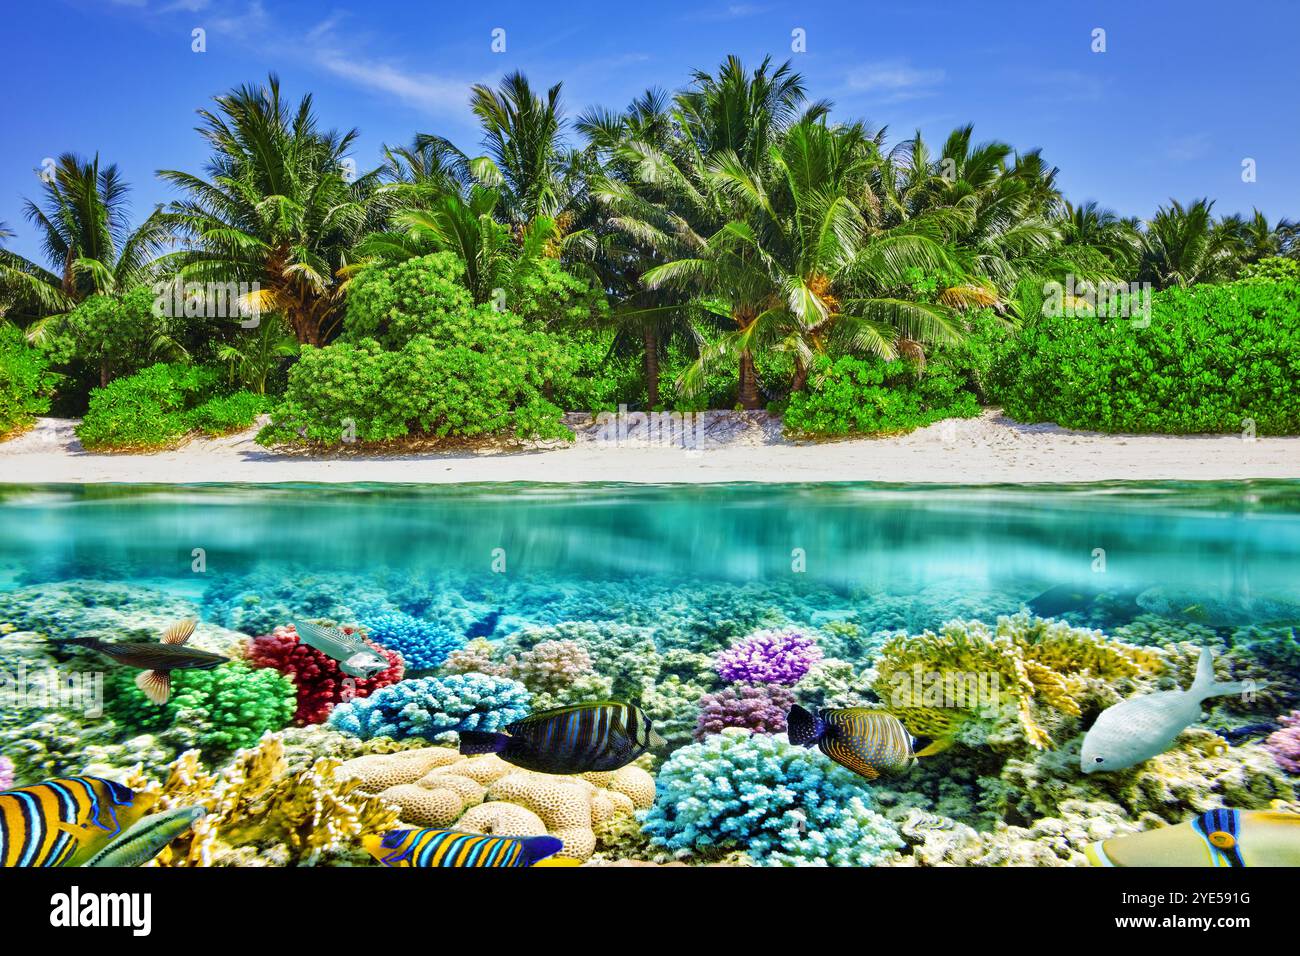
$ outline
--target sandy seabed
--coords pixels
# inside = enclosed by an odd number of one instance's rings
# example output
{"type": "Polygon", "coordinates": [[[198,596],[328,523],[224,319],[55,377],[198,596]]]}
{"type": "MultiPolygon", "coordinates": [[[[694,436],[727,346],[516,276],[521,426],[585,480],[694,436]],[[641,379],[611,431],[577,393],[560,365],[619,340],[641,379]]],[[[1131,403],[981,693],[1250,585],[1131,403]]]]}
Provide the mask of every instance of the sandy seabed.
{"type": "Polygon", "coordinates": [[[577,436],[574,442],[467,448],[370,452],[350,449],[326,455],[265,449],[254,442],[255,429],[217,439],[195,439],[174,450],[145,454],[100,454],[84,451],[74,433],[75,420],[43,418],[30,431],[0,444],[0,483],[142,482],[153,483],[254,482],[622,482],[649,483],[862,481],[953,484],[1090,482],[1116,480],[1300,479],[1300,437],[1246,439],[1239,435],[1115,435],[1069,430],[1051,424],[1023,425],[990,408],[977,418],[947,420],[902,436],[813,443],[792,441],[782,436],[779,421],[764,413],[709,412],[703,414],[688,449],[664,439],[651,440],[639,425],[621,430],[600,426],[587,415],[567,416],[577,436]]]}

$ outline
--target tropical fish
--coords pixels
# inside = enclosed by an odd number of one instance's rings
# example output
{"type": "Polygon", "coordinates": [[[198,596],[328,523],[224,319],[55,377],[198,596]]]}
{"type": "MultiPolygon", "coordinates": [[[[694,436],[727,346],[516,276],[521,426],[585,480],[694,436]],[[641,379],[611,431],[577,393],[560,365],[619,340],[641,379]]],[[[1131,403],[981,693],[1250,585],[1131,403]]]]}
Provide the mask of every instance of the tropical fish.
{"type": "Polygon", "coordinates": [[[1252,595],[1221,593],[1209,595],[1156,586],[1137,594],[1136,603],[1145,611],[1175,620],[1199,624],[1210,627],[1230,627],[1271,624],[1280,625],[1293,624],[1300,621],[1300,601],[1292,594],[1252,595]]]}
{"type": "Polygon", "coordinates": [[[139,819],[156,801],[153,795],[136,793],[117,782],[97,777],[82,776],[52,779],[32,786],[0,792],[0,866],[47,867],[64,865],[80,850],[90,853],[139,819]]]}
{"type": "Polygon", "coordinates": [[[1182,730],[1201,719],[1201,702],[1212,697],[1237,694],[1263,685],[1244,682],[1216,682],[1214,673],[1212,651],[1206,646],[1201,653],[1194,682],[1186,691],[1165,691],[1129,698],[1104,710],[1084,737],[1079,767],[1084,774],[1125,769],[1168,751],[1182,730]]]}
{"type": "Polygon", "coordinates": [[[371,855],[388,867],[530,867],[560,851],[564,845],[560,839],[550,836],[496,836],[442,829],[394,829],[382,835],[367,835],[362,837],[362,844],[371,855]]]}
{"type": "Polygon", "coordinates": [[[1058,618],[1065,614],[1084,610],[1095,600],[1099,592],[1070,584],[1061,584],[1050,588],[1027,602],[1027,607],[1037,616],[1045,618],[1058,618]]]}
{"type": "Polygon", "coordinates": [[[171,842],[189,830],[207,811],[202,807],[183,807],[169,810],[143,818],[112,840],[83,863],[82,867],[138,867],[150,861],[171,842]]]}
{"type": "Polygon", "coordinates": [[[1261,722],[1231,728],[1219,727],[1214,729],[1214,733],[1222,738],[1227,744],[1236,745],[1251,737],[1269,734],[1279,729],[1281,725],[1275,722],[1261,722]]]}
{"type": "Polygon", "coordinates": [[[57,643],[87,647],[100,653],[121,664],[142,669],[143,673],[136,677],[135,683],[150,701],[160,705],[167,702],[171,688],[171,671],[182,669],[211,669],[230,660],[221,655],[184,646],[195,630],[196,621],[189,619],[173,624],[162,636],[160,643],[140,642],[107,643],[94,638],[63,639],[57,643]]]}
{"type": "Polygon", "coordinates": [[[951,746],[951,740],[937,740],[918,752],[914,752],[915,740],[896,716],[886,711],[866,708],[822,709],[815,714],[796,704],[787,714],[788,737],[791,744],[808,747],[815,745],[828,757],[869,780],[874,780],[883,775],[895,775],[910,769],[916,758],[934,755],[951,746]]]}
{"type": "Polygon", "coordinates": [[[495,753],[507,762],[527,769],[546,773],[565,774],[615,770],[631,762],[652,747],[661,746],[665,741],[653,730],[650,720],[635,705],[619,702],[596,702],[538,712],[506,726],[507,734],[463,731],[459,736],[460,753],[468,755],[495,753]]]}
{"type": "Polygon", "coordinates": [[[473,623],[467,630],[465,635],[467,639],[487,638],[496,632],[498,623],[504,612],[504,608],[499,608],[490,612],[480,620],[473,623]]]}
{"type": "Polygon", "coordinates": [[[1195,867],[1300,866],[1300,814],[1273,810],[1215,809],[1179,824],[1114,838],[1088,845],[1083,852],[1093,866],[1195,867]]]}
{"type": "Polygon", "coordinates": [[[389,668],[390,662],[377,652],[358,634],[349,635],[338,629],[305,622],[295,622],[294,626],[301,642],[320,651],[339,662],[339,668],[344,674],[358,678],[368,678],[389,668]]]}

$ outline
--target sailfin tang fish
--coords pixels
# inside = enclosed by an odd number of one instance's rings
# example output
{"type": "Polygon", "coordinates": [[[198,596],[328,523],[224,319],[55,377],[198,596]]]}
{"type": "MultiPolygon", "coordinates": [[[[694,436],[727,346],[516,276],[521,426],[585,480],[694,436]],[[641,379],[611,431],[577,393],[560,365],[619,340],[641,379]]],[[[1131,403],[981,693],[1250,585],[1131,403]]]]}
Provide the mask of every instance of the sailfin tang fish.
{"type": "Polygon", "coordinates": [[[84,776],[52,779],[39,784],[0,793],[0,865],[8,867],[39,867],[62,866],[80,852],[92,853],[105,842],[119,835],[124,827],[131,825],[152,806],[156,798],[151,795],[139,794],[116,782],[101,778],[84,776]]]}
{"type": "Polygon", "coordinates": [[[1239,694],[1264,685],[1241,682],[1219,682],[1215,679],[1212,650],[1205,646],[1201,653],[1194,682],[1186,691],[1163,691],[1129,698],[1104,710],[1083,738],[1079,768],[1085,773],[1120,770],[1137,765],[1170,749],[1181,731],[1201,719],[1201,705],[1204,700],[1214,697],[1239,694]]]}
{"type": "Polygon", "coordinates": [[[661,746],[665,741],[654,730],[648,717],[634,705],[620,702],[597,702],[538,712],[506,726],[506,734],[462,731],[459,742],[461,753],[467,755],[495,753],[507,762],[537,772],[564,774],[615,770],[631,762],[651,748],[661,746]]]}
{"type": "Polygon", "coordinates": [[[1085,846],[1084,855],[1093,866],[1196,867],[1300,866],[1300,814],[1270,810],[1217,809],[1209,811],[1183,823],[1101,841],[1085,846]]]}
{"type": "Polygon", "coordinates": [[[82,867],[138,867],[151,860],[175,839],[191,829],[194,823],[206,813],[204,807],[184,807],[169,810],[143,818],[127,829],[84,862],[82,867]]]}
{"type": "Polygon", "coordinates": [[[363,847],[373,856],[387,867],[531,867],[563,849],[562,840],[551,836],[496,836],[441,829],[396,829],[381,835],[367,835],[362,838],[363,847]]]}
{"type": "Polygon", "coordinates": [[[914,739],[897,717],[886,711],[864,708],[822,709],[815,714],[795,704],[787,714],[787,730],[790,743],[801,746],[816,746],[831,759],[869,780],[907,771],[919,756],[928,756],[946,749],[952,742],[947,739],[937,740],[920,752],[914,752],[914,739]]]}
{"type": "Polygon", "coordinates": [[[308,622],[294,622],[294,628],[301,642],[320,651],[339,662],[339,668],[344,674],[358,678],[368,678],[387,669],[390,665],[388,660],[373,649],[360,634],[348,634],[337,628],[328,627],[308,622]]]}
{"type": "Polygon", "coordinates": [[[158,643],[140,642],[123,642],[111,643],[92,638],[76,638],[63,640],[58,643],[90,648],[121,664],[138,668],[145,672],[137,676],[135,683],[151,702],[161,705],[169,699],[171,684],[170,675],[173,670],[186,669],[210,669],[228,661],[225,656],[185,646],[197,627],[193,619],[179,622],[168,628],[158,643]]]}

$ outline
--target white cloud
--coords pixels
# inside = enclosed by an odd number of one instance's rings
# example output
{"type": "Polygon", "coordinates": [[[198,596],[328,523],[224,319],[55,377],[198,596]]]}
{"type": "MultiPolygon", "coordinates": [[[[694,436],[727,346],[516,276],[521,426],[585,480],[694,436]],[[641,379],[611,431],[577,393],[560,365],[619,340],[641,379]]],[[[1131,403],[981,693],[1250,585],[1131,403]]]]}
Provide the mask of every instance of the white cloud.
{"type": "Polygon", "coordinates": [[[864,64],[851,70],[846,79],[847,88],[853,92],[869,94],[881,102],[899,102],[934,95],[937,86],[943,83],[946,75],[942,68],[918,69],[902,59],[864,64]]]}
{"type": "Polygon", "coordinates": [[[336,76],[377,92],[391,94],[409,105],[435,112],[467,108],[470,83],[460,79],[452,79],[433,74],[407,71],[387,63],[366,60],[335,53],[323,53],[315,58],[318,64],[336,76]]]}

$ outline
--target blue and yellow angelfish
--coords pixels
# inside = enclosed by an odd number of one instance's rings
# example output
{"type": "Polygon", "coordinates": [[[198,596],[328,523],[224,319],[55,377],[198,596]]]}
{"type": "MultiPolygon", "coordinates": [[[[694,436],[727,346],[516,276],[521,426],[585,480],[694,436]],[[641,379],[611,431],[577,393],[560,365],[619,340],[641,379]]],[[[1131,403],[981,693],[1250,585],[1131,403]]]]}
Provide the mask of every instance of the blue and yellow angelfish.
{"type": "Polygon", "coordinates": [[[560,851],[564,845],[560,839],[549,836],[495,836],[444,829],[395,829],[382,835],[366,835],[361,840],[366,850],[380,862],[389,867],[531,867],[560,851]]]}
{"type": "Polygon", "coordinates": [[[884,775],[894,775],[906,772],[915,762],[916,758],[940,753],[951,744],[951,739],[939,739],[919,751],[914,750],[915,740],[897,716],[886,711],[869,708],[822,709],[815,714],[795,704],[787,714],[788,738],[791,744],[809,747],[815,745],[831,759],[869,780],[875,780],[884,775]]]}
{"type": "Polygon", "coordinates": [[[32,786],[0,792],[0,865],[7,867],[50,867],[66,865],[79,851],[92,853],[138,820],[156,800],[155,796],[136,793],[122,784],[99,777],[79,776],[52,779],[32,786]]]}

